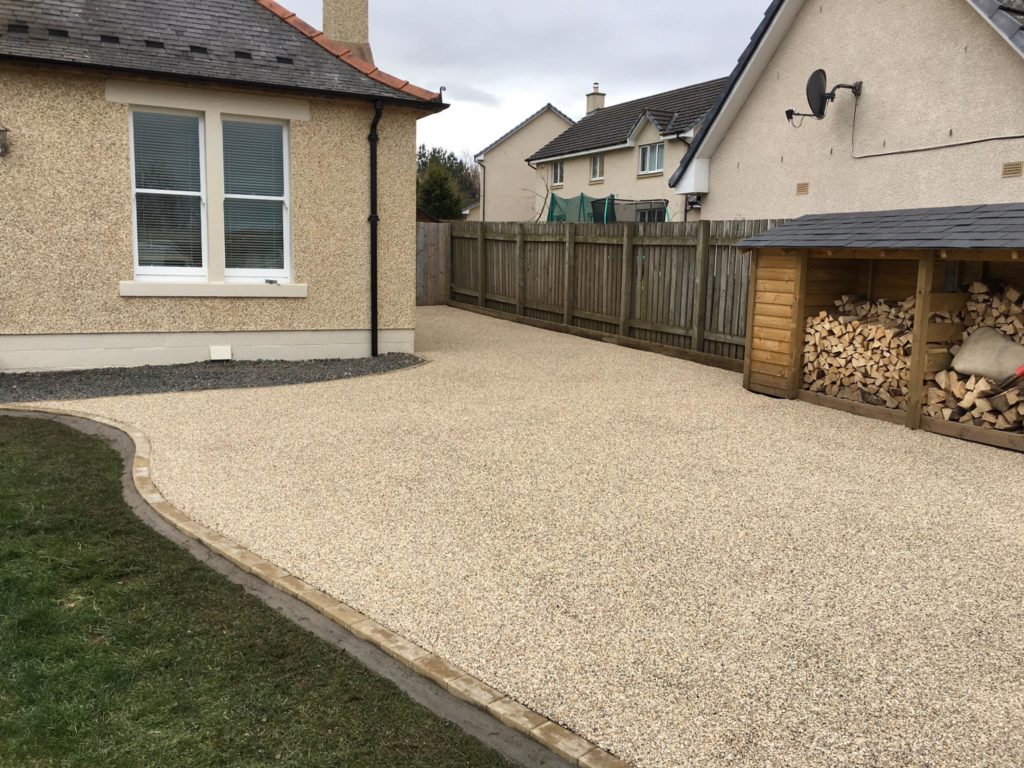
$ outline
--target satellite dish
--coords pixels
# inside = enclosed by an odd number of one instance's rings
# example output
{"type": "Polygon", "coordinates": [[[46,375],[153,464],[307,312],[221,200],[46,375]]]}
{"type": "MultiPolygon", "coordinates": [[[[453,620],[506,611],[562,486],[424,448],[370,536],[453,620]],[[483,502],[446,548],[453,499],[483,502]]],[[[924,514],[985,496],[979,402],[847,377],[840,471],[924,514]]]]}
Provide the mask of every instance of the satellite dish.
{"type": "Polygon", "coordinates": [[[818,69],[812,73],[808,80],[806,88],[807,98],[810,109],[811,115],[820,120],[825,117],[828,101],[830,100],[827,88],[827,77],[826,72],[822,69],[818,69]]]}
{"type": "Polygon", "coordinates": [[[841,89],[850,90],[857,99],[861,96],[863,89],[863,84],[860,80],[852,84],[839,84],[828,90],[826,72],[821,68],[812,73],[807,82],[806,91],[810,113],[800,113],[793,109],[789,109],[785,112],[787,120],[796,127],[801,126],[793,122],[795,117],[805,118],[813,117],[819,120],[824,119],[828,103],[836,100],[837,91],[841,89]]]}

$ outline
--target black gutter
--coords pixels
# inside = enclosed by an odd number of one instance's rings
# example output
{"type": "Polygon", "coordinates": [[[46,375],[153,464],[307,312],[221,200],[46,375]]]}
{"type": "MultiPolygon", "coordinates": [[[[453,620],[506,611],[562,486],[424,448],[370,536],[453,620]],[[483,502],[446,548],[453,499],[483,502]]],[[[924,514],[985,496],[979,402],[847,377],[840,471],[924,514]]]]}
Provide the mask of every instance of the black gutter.
{"type": "Polygon", "coordinates": [[[668,186],[675,188],[700,148],[711,127],[717,119],[736,86],[740,77],[747,67],[776,18],[786,0],[773,0],[743,53],[716,103],[703,119],[701,127],[675,172],[671,175],[668,186]]]}
{"type": "Polygon", "coordinates": [[[378,225],[379,221],[378,208],[378,147],[379,139],[377,131],[383,113],[383,102],[377,101],[374,106],[374,114],[368,138],[370,150],[370,213],[368,220],[370,227],[370,300],[371,322],[371,357],[379,356],[378,343],[379,328],[378,305],[378,225]]]}

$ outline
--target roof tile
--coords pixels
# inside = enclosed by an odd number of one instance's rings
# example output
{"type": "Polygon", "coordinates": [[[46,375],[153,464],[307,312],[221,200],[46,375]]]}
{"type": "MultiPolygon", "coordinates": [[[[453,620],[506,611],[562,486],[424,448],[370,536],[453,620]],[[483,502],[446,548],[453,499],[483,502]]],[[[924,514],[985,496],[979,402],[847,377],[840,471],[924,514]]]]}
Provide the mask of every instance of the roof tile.
{"type": "Polygon", "coordinates": [[[721,78],[706,82],[607,107],[586,116],[535,153],[528,160],[535,161],[622,145],[626,142],[640,120],[650,112],[656,125],[665,119],[668,125],[658,127],[663,136],[670,130],[681,133],[697,124],[718,97],[726,80],[721,78]]]}
{"type": "Polygon", "coordinates": [[[387,74],[353,54],[347,46],[332,40],[274,0],[204,0],[200,2],[155,2],[148,0],[61,0],[0,0],[0,58],[58,63],[288,89],[416,103],[431,102],[431,109],[443,109],[439,95],[387,74]],[[28,34],[9,34],[6,27],[14,22],[28,26],[28,34]],[[66,30],[68,36],[52,37],[48,29],[66,30]],[[118,41],[101,40],[101,34],[118,41]]]}

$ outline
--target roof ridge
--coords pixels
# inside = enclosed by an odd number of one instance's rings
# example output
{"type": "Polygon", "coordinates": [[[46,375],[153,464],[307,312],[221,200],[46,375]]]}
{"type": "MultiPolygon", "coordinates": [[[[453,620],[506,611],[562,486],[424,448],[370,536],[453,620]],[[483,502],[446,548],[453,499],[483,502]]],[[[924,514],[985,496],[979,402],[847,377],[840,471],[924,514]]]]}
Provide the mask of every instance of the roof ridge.
{"type": "Polygon", "coordinates": [[[253,0],[259,5],[273,14],[328,52],[364,75],[384,85],[406,94],[425,101],[441,101],[441,94],[420,87],[382,71],[378,67],[355,54],[353,50],[331,39],[322,32],[303,20],[294,12],[272,0],[253,0]]]}
{"type": "Polygon", "coordinates": [[[547,110],[551,110],[563,119],[569,123],[570,127],[577,123],[550,102],[546,104],[509,130],[485,148],[474,154],[474,160],[485,154],[498,145],[531,123],[547,110]]]}
{"type": "MultiPolygon", "coordinates": [[[[671,89],[661,92],[637,98],[624,102],[611,105],[591,114],[596,114],[601,111],[616,109],[644,102],[664,96],[682,91],[699,88],[705,86],[709,86],[715,83],[727,81],[730,79],[727,75],[702,82],[671,89]]],[[[648,109],[646,106],[642,108],[648,109]]]]}

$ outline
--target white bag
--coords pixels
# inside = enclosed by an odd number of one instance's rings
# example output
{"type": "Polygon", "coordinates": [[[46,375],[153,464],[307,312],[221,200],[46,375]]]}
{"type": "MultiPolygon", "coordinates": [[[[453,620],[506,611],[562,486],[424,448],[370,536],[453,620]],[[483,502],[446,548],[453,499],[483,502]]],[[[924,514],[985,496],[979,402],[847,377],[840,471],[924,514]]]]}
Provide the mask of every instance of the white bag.
{"type": "Polygon", "coordinates": [[[988,327],[982,327],[973,332],[965,341],[962,347],[953,359],[952,366],[959,373],[970,376],[983,376],[997,384],[1014,375],[1017,369],[1024,365],[1024,346],[1019,345],[996,329],[988,327]]]}

